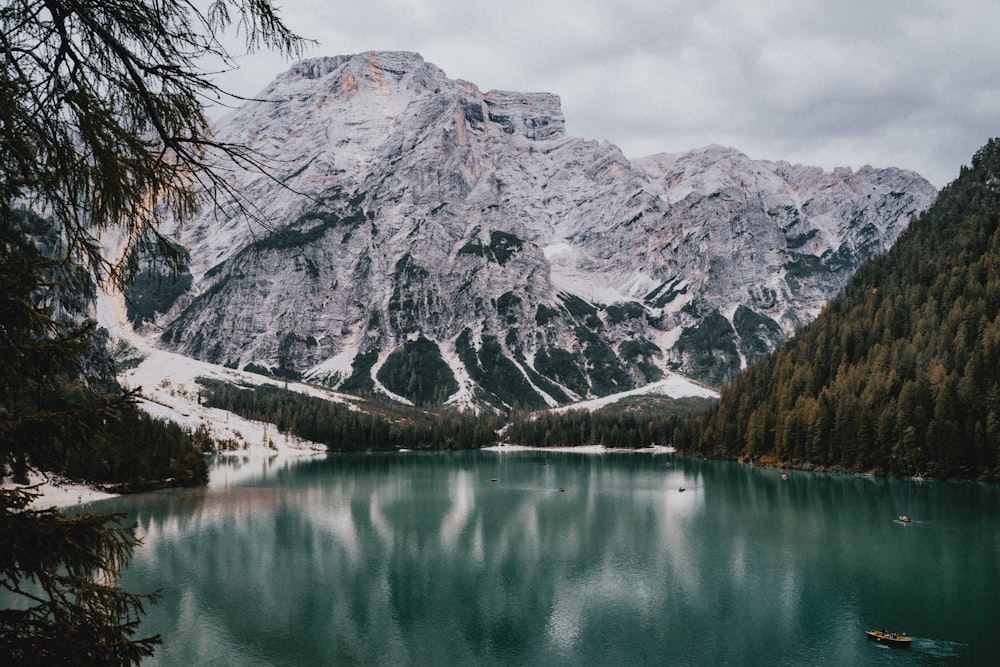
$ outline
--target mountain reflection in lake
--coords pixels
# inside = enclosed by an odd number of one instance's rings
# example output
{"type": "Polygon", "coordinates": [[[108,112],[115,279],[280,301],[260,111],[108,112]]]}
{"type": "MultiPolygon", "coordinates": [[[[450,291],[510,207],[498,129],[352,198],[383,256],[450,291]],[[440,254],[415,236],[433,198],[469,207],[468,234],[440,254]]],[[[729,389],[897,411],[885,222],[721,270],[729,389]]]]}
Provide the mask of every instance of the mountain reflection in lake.
{"type": "Polygon", "coordinates": [[[931,664],[988,661],[1000,647],[993,630],[1000,611],[996,582],[1000,573],[1000,493],[995,485],[882,480],[796,473],[688,459],[674,455],[474,452],[341,455],[284,466],[251,461],[240,466],[218,461],[208,490],[157,493],[95,504],[92,510],[128,510],[146,538],[123,581],[134,592],[164,588],[164,601],[152,609],[142,630],[162,633],[166,640],[150,664],[177,665],[212,664],[931,664]],[[890,651],[864,638],[864,630],[884,626],[916,637],[912,651],[890,651]],[[894,521],[901,513],[915,518],[910,525],[894,521]]]}

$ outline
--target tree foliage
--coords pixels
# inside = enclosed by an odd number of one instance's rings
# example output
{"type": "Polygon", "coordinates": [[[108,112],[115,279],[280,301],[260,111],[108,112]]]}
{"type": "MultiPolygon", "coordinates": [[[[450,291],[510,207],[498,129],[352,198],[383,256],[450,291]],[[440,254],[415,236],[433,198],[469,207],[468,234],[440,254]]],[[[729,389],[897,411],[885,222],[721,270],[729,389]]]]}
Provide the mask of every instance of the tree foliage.
{"type": "MultiPolygon", "coordinates": [[[[15,488],[0,490],[0,586],[8,592],[11,608],[0,610],[0,653],[18,664],[132,664],[151,651],[159,638],[132,639],[144,603],[155,598],[129,594],[113,585],[113,576],[126,562],[136,542],[132,531],[113,524],[118,517],[63,517],[52,511],[38,511],[28,508],[36,493],[15,488]]],[[[107,434],[114,423],[135,409],[129,393],[101,390],[99,382],[85,382],[81,360],[92,344],[95,329],[91,321],[78,326],[52,316],[56,304],[44,302],[39,293],[53,295],[54,286],[42,275],[54,265],[38,256],[31,244],[14,229],[0,226],[0,357],[5,361],[0,367],[0,461],[20,481],[25,481],[29,465],[65,472],[71,459],[89,460],[98,448],[109,449],[107,434]]]]}
{"type": "Polygon", "coordinates": [[[441,356],[440,349],[436,343],[420,335],[416,340],[408,340],[390,354],[377,373],[377,378],[386,388],[418,405],[441,405],[451,395],[458,390],[458,384],[450,368],[441,356]]]}
{"type": "Polygon", "coordinates": [[[237,167],[263,168],[267,159],[240,146],[214,141],[204,111],[205,101],[224,95],[203,65],[213,58],[230,68],[233,61],[219,40],[221,32],[235,22],[245,33],[250,46],[272,47],[294,54],[302,42],[284,26],[269,0],[211,0],[203,12],[186,0],[137,1],[73,0],[7,0],[0,9],[0,174],[0,216],[6,216],[15,200],[53,217],[62,226],[70,253],[101,278],[120,284],[136,270],[139,255],[176,258],[176,249],[160,231],[161,223],[191,214],[199,203],[198,192],[243,200],[229,187],[220,157],[237,167]],[[121,245],[112,255],[99,236],[108,229],[120,233],[121,245]]]}
{"type": "Polygon", "coordinates": [[[131,594],[116,586],[114,576],[127,562],[138,543],[131,529],[120,527],[121,515],[109,516],[86,514],[71,518],[61,515],[53,509],[35,510],[28,505],[35,496],[30,490],[4,490],[0,497],[0,586],[26,603],[23,607],[0,610],[0,652],[6,664],[47,666],[52,665],[131,665],[151,654],[161,638],[157,635],[134,639],[145,605],[156,601],[157,594],[131,594]]]}
{"type": "Polygon", "coordinates": [[[87,314],[96,289],[88,274],[74,263],[55,259],[61,254],[60,239],[49,221],[27,211],[13,211],[11,228],[0,228],[0,284],[5,287],[0,294],[0,355],[5,361],[0,374],[0,463],[11,466],[15,479],[24,483],[29,465],[76,479],[113,484],[123,491],[167,484],[197,484],[207,479],[207,466],[189,433],[178,426],[138,413],[129,393],[123,392],[117,382],[104,344],[105,338],[87,314]]]}
{"type": "MultiPolygon", "coordinates": [[[[266,169],[267,157],[213,140],[202,104],[223,95],[204,65],[212,57],[225,68],[234,64],[220,40],[223,31],[236,25],[252,48],[265,45],[293,54],[302,42],[284,26],[270,0],[211,0],[201,5],[185,0],[7,0],[0,4],[0,467],[23,479],[30,465],[64,468],[103,462],[93,473],[138,480],[157,473],[157,454],[115,460],[114,431],[125,440],[164,431],[137,418],[131,395],[106,380],[91,359],[97,330],[60,295],[59,285],[84,276],[122,288],[144,264],[156,260],[179,269],[181,255],[163,230],[165,222],[182,219],[204,201],[245,210],[250,206],[227,183],[226,168],[266,169]],[[58,230],[47,248],[59,250],[59,257],[41,252],[42,239],[24,228],[25,209],[35,210],[58,230]]],[[[156,598],[125,593],[114,584],[137,542],[133,529],[121,526],[121,516],[66,516],[29,507],[34,491],[3,489],[0,496],[0,585],[18,601],[0,611],[0,656],[17,664],[134,664],[151,653],[158,637],[134,639],[144,605],[156,598]]],[[[167,465],[186,481],[198,480],[197,463],[183,458],[167,465]]],[[[161,446],[169,461],[179,451],[161,446]]]]}
{"type": "MultiPolygon", "coordinates": [[[[0,460],[11,467],[16,479],[25,480],[29,462],[50,469],[57,469],[68,448],[87,441],[91,435],[100,433],[105,422],[112,420],[131,405],[131,397],[121,392],[101,392],[101,381],[92,372],[89,382],[82,380],[82,359],[91,346],[96,328],[92,321],[77,322],[57,315],[55,311],[66,311],[55,277],[72,278],[75,273],[44,257],[27,236],[21,224],[12,227],[0,225],[0,357],[4,360],[0,371],[0,460]]],[[[28,215],[16,220],[37,220],[28,215]]]]}
{"type": "Polygon", "coordinates": [[[496,440],[496,419],[454,410],[424,410],[392,404],[367,403],[363,409],[333,402],[268,385],[244,387],[201,378],[200,383],[205,387],[204,398],[206,405],[230,411],[248,418],[274,424],[279,431],[289,433],[323,444],[336,451],[394,450],[399,449],[472,449],[494,444],[496,440]]]}
{"type": "Polygon", "coordinates": [[[861,266],[842,291],[811,325],[803,328],[762,362],[752,365],[722,392],[720,404],[704,418],[678,431],[677,445],[688,451],[719,457],[763,459],[777,463],[899,475],[924,474],[939,477],[1000,479],[1000,140],[988,141],[927,211],[913,221],[888,252],[861,266]]]}
{"type": "Polygon", "coordinates": [[[683,421],[703,412],[714,403],[714,399],[654,397],[643,397],[636,399],[626,399],[598,410],[574,409],[560,412],[548,411],[533,413],[521,411],[513,413],[510,423],[503,429],[503,439],[508,443],[545,447],[569,447],[599,445],[610,448],[636,449],[656,445],[670,445],[675,431],[683,421]]]}

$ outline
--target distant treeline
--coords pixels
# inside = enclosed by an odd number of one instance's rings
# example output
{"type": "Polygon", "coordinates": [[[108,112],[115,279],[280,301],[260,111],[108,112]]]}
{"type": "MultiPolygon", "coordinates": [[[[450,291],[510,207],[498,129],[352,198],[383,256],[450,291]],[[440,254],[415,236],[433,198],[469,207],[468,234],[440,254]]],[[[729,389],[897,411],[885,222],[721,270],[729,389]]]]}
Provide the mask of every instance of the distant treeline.
{"type": "Polygon", "coordinates": [[[398,405],[366,403],[362,409],[299,393],[271,385],[248,387],[202,379],[198,380],[205,389],[203,396],[206,405],[226,410],[248,418],[273,424],[281,431],[323,444],[334,451],[349,451],[411,449],[472,449],[495,444],[497,419],[454,410],[430,411],[398,405]]]}
{"type": "Polygon", "coordinates": [[[415,449],[475,449],[503,442],[533,446],[571,446],[600,445],[617,448],[638,448],[653,445],[668,445],[678,424],[714,404],[714,400],[693,398],[673,399],[663,397],[632,400],[596,411],[572,410],[563,413],[514,411],[505,426],[496,415],[446,410],[426,410],[386,403],[361,403],[351,406],[295,392],[272,385],[238,386],[213,380],[199,379],[204,390],[202,399],[206,405],[230,411],[248,418],[273,424],[279,431],[324,444],[336,451],[415,449]]]}
{"type": "Polygon", "coordinates": [[[503,441],[515,444],[548,447],[559,447],[600,445],[611,448],[639,448],[654,445],[671,446],[674,432],[681,423],[702,412],[715,403],[712,399],[689,398],[675,399],[663,397],[620,402],[598,410],[574,409],[558,413],[550,412],[526,413],[516,411],[503,432],[503,441]]]}
{"type": "Polygon", "coordinates": [[[797,466],[830,468],[898,475],[1000,479],[1000,144],[993,139],[975,155],[970,168],[963,168],[959,178],[941,192],[936,202],[909,226],[887,253],[862,266],[813,323],[801,329],[771,356],[748,368],[723,390],[719,407],[678,431],[677,445],[683,451],[716,457],[747,458],[797,466]]]}

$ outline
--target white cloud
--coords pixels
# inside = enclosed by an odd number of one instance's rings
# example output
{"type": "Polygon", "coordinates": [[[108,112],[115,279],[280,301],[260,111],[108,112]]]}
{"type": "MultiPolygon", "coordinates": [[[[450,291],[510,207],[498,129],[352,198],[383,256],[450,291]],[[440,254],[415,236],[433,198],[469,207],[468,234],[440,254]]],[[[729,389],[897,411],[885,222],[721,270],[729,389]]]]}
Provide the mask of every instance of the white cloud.
{"type": "MultiPolygon", "coordinates": [[[[1000,21],[1000,4],[989,0],[941,3],[928,0],[842,0],[836,3],[807,3],[791,0],[744,0],[631,2],[626,7],[590,0],[512,0],[505,2],[370,0],[360,5],[322,0],[297,0],[283,5],[283,14],[297,32],[321,41],[307,56],[349,54],[372,50],[414,50],[449,74],[488,89],[552,92],[561,95],[569,133],[618,144],[631,158],[659,151],[680,151],[711,143],[730,144],[756,158],[835,166],[897,166],[917,170],[939,186],[949,183],[987,138],[1000,134],[1000,42],[994,32],[1000,21]]],[[[242,70],[221,80],[240,94],[253,95],[290,64],[268,54],[244,58],[242,70]]]]}

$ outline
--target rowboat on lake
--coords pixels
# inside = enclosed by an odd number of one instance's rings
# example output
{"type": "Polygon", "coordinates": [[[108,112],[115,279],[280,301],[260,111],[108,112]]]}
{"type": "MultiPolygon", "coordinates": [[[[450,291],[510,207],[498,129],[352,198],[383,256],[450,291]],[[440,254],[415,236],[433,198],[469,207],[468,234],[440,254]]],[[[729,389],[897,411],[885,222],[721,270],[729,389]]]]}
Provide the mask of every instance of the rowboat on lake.
{"type": "Polygon", "coordinates": [[[911,638],[905,636],[905,633],[899,633],[874,630],[870,630],[865,633],[870,638],[880,643],[907,649],[911,644],[911,638]]]}

